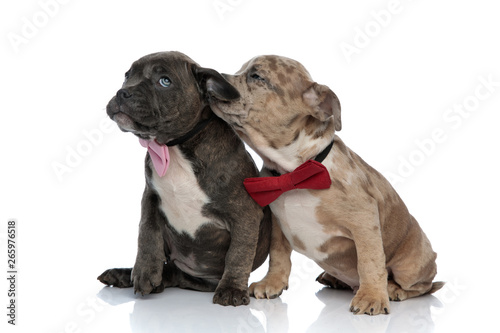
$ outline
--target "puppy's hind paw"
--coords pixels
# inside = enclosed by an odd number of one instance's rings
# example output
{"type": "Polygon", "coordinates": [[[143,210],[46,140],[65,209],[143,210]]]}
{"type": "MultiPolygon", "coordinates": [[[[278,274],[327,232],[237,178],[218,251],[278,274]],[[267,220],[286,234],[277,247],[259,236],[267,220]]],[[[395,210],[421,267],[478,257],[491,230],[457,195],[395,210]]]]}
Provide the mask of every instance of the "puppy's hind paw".
{"type": "Polygon", "coordinates": [[[102,273],[97,279],[104,284],[120,288],[125,288],[132,287],[131,273],[132,269],[130,268],[115,268],[113,269],[109,269],[102,273]]]}
{"type": "Polygon", "coordinates": [[[343,289],[348,290],[352,289],[350,286],[339,280],[326,272],[322,272],[316,279],[316,281],[322,284],[332,288],[335,289],[343,289]]]}

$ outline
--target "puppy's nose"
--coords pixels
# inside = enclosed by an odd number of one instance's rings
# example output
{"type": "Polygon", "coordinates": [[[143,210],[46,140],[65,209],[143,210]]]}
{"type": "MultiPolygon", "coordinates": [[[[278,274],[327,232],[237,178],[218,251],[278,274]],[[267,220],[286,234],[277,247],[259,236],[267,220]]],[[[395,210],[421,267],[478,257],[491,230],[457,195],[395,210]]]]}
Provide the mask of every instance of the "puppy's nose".
{"type": "Polygon", "coordinates": [[[132,96],[127,89],[120,89],[117,93],[117,98],[125,100],[123,99],[126,99],[131,98],[132,96]]]}

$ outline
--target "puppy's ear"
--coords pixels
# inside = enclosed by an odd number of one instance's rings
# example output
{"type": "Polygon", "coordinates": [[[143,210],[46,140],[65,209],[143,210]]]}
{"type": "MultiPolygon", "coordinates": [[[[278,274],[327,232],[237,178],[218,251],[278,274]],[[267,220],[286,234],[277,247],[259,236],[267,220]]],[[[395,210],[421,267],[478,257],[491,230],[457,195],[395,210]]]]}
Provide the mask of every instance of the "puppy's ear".
{"type": "Polygon", "coordinates": [[[340,131],[342,127],[341,120],[341,109],[339,100],[333,91],[328,88],[327,86],[318,84],[315,81],[302,95],[303,100],[307,105],[311,107],[311,115],[321,121],[325,121],[333,116],[336,131],[340,131]]]}
{"type": "Polygon", "coordinates": [[[198,85],[203,94],[207,96],[212,96],[220,100],[225,101],[237,100],[240,96],[239,92],[218,72],[212,69],[199,67],[195,66],[193,69],[193,73],[198,83],[198,85]]]}

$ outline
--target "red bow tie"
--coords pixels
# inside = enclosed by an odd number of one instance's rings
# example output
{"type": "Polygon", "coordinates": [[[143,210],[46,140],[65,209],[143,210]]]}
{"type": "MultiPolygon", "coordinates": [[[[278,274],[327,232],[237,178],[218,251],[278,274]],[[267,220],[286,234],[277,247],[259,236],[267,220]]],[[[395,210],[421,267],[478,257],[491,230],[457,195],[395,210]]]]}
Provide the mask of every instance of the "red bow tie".
{"type": "Polygon", "coordinates": [[[277,177],[268,177],[246,178],[243,184],[250,195],[259,205],[263,207],[269,204],[278,198],[282,193],[295,189],[326,189],[330,187],[331,181],[328,171],[325,166],[318,162],[313,160],[309,160],[293,171],[277,177]]]}

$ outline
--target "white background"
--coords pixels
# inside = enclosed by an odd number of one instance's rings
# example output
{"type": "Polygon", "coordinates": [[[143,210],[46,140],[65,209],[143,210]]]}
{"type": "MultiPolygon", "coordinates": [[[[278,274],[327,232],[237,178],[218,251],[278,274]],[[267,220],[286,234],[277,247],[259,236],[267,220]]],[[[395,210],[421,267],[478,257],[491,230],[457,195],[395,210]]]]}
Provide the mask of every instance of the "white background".
{"type": "MultiPolygon", "coordinates": [[[[409,332],[498,331],[497,309],[499,296],[496,268],[499,252],[499,158],[500,54],[498,9],[489,1],[378,0],[374,1],[252,1],[248,0],[166,1],[85,1],[27,0],[2,2],[0,10],[2,59],[0,64],[1,108],[0,214],[2,247],[0,265],[6,276],[6,225],[9,218],[18,220],[18,326],[7,325],[7,280],[0,282],[0,327],[18,332],[136,332],[409,332]],[[143,184],[143,159],[145,152],[132,134],[120,132],[116,126],[102,127],[107,102],[121,86],[124,74],[132,62],[145,54],[172,49],[186,53],[201,65],[229,73],[236,72],[245,61],[258,54],[280,54],[302,61],[317,82],[328,85],[339,96],[342,106],[343,129],[339,134],[347,145],[389,178],[429,237],[438,255],[438,280],[448,281],[446,286],[434,295],[392,304],[390,316],[353,316],[348,310],[352,293],[323,289],[313,280],[322,271],[305,258],[294,254],[290,289],[275,301],[253,300],[248,307],[226,308],[211,304],[212,294],[170,288],[160,295],[137,297],[128,289],[104,288],[95,278],[107,268],[133,266],[143,184]],[[67,166],[61,174],[53,166],[67,166]],[[355,53],[347,54],[341,50],[350,47],[355,53]]],[[[266,266],[251,276],[252,282],[263,276],[266,266]]]]}

